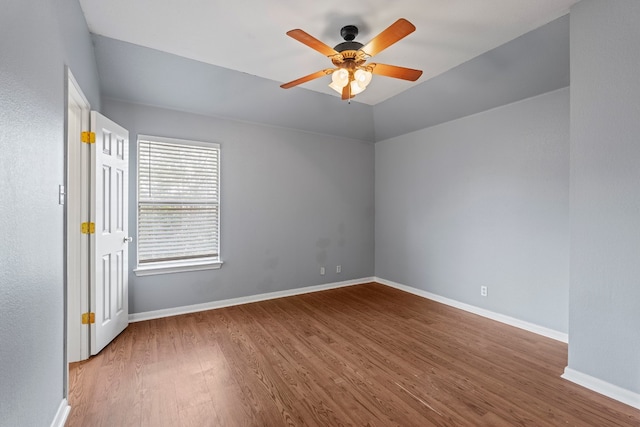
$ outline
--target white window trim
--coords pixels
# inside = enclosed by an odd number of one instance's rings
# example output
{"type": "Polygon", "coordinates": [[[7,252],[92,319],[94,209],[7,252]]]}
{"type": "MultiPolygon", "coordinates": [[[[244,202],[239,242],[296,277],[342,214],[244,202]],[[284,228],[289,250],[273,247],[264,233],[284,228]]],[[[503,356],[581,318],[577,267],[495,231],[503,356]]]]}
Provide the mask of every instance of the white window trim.
{"type": "MultiPolygon", "coordinates": [[[[138,261],[138,251],[137,246],[138,242],[136,240],[136,268],[133,270],[136,276],[145,276],[194,271],[211,270],[220,269],[223,264],[221,255],[220,232],[221,210],[219,210],[218,227],[218,257],[212,258],[205,258],[181,261],[162,261],[140,265],[138,261]]],[[[220,144],[216,143],[155,136],[142,134],[138,134],[137,141],[142,140],[148,140],[167,143],[197,145],[218,148],[219,152],[218,171],[218,180],[219,192],[221,187],[221,155],[220,144]]],[[[139,157],[139,143],[136,144],[136,237],[138,233],[139,202],[138,197],[139,167],[138,163],[139,157]]],[[[219,194],[219,206],[221,206],[219,194]]]]}
{"type": "Polygon", "coordinates": [[[144,276],[185,272],[207,270],[220,269],[224,261],[217,259],[213,260],[207,260],[184,262],[157,262],[151,265],[138,266],[134,271],[137,276],[144,276]]]}

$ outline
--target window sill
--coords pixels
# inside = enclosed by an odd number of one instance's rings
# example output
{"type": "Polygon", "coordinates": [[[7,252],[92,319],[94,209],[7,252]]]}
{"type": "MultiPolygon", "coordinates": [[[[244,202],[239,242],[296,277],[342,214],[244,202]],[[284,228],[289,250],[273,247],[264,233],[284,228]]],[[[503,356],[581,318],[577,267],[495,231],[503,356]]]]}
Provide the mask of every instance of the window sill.
{"type": "Polygon", "coordinates": [[[211,261],[210,260],[198,263],[191,262],[187,264],[185,263],[158,263],[151,265],[139,266],[133,270],[136,276],[144,276],[185,272],[205,270],[220,269],[223,263],[221,260],[211,261]]]}

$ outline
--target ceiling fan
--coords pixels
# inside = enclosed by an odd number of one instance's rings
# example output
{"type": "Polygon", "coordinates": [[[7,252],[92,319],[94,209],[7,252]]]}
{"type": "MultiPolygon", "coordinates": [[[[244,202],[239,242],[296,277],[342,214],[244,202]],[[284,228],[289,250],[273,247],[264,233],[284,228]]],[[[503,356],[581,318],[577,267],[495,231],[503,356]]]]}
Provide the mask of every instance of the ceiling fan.
{"type": "Polygon", "coordinates": [[[332,75],[332,83],[328,85],[342,95],[342,100],[349,100],[364,90],[370,82],[373,74],[411,81],[415,81],[422,75],[422,71],[398,66],[378,63],[365,63],[368,59],[415,31],[415,26],[402,17],[395,22],[365,45],[354,40],[358,33],[358,28],[353,25],[348,25],[342,28],[340,33],[345,41],[332,48],[300,29],[296,29],[286,32],[287,35],[330,58],[335,68],[327,68],[281,85],[282,88],[287,89],[327,75],[332,75]]]}

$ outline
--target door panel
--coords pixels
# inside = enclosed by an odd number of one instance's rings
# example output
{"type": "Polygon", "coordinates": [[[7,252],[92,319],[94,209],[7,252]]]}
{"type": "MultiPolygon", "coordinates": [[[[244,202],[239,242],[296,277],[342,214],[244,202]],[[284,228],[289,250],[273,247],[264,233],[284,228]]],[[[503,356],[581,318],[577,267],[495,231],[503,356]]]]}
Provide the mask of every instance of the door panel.
{"type": "Polygon", "coordinates": [[[91,197],[91,221],[95,223],[95,232],[92,236],[91,249],[92,262],[91,283],[91,307],[95,315],[95,323],[91,325],[91,355],[96,354],[125,329],[128,324],[128,235],[128,131],[93,110],[91,116],[92,129],[96,137],[95,144],[92,144],[91,163],[92,192],[91,197]]]}

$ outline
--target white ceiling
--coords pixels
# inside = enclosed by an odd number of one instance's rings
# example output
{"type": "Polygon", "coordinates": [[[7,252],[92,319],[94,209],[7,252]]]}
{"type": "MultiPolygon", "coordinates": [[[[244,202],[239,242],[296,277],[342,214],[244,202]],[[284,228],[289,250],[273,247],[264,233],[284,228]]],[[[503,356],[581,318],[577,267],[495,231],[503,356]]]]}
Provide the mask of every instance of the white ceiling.
{"type": "MultiPolygon", "coordinates": [[[[374,105],[547,23],[565,14],[577,0],[334,0],[311,1],[291,0],[161,0],[80,0],[90,31],[96,34],[162,51],[271,80],[278,85],[331,66],[330,59],[284,34],[298,27],[332,47],[343,41],[339,33],[342,26],[355,25],[361,30],[356,40],[364,44],[399,18],[406,18],[416,26],[416,31],[376,56],[374,61],[424,70],[423,76],[415,83],[376,75],[366,91],[357,97],[357,101],[374,105]]],[[[327,86],[331,78],[327,76],[289,90],[307,89],[339,96],[327,86]]]]}

